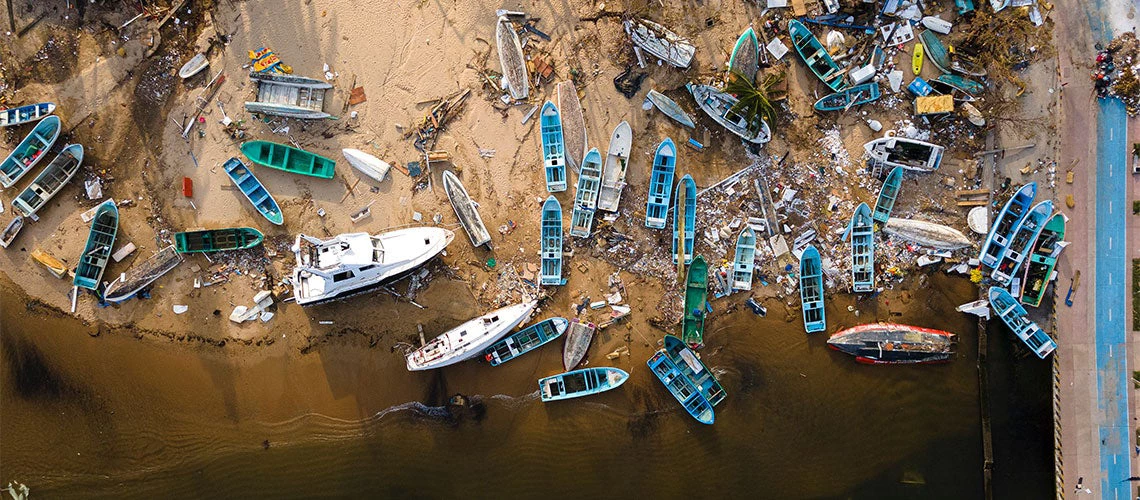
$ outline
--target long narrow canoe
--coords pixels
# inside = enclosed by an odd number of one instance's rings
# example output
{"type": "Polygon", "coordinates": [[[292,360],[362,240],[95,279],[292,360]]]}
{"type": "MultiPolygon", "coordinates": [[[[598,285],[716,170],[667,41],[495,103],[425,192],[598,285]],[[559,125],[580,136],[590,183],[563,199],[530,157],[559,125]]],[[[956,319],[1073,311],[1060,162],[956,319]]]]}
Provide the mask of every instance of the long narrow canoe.
{"type": "Polygon", "coordinates": [[[647,99],[660,111],[670,118],[687,127],[694,128],[695,124],[691,116],[686,113],[675,101],[663,94],[653,89],[647,93],[647,99]]]}
{"type": "Polygon", "coordinates": [[[613,212],[618,210],[621,194],[626,184],[625,179],[627,173],[632,144],[632,130],[627,121],[623,121],[617,125],[612,133],[604,165],[601,183],[597,205],[598,209],[613,212]]]}
{"type": "Polygon", "coordinates": [[[16,126],[21,124],[33,122],[44,118],[52,114],[56,108],[56,104],[49,102],[43,102],[0,111],[0,127],[16,126]]]}
{"type": "Polygon", "coordinates": [[[500,340],[484,350],[484,357],[493,366],[497,366],[518,357],[539,347],[561,336],[567,328],[569,323],[565,318],[555,317],[538,322],[500,340]]]}
{"type": "Polygon", "coordinates": [[[807,333],[822,331],[826,329],[821,259],[818,251],[814,246],[809,244],[802,254],[800,264],[800,291],[805,329],[807,333]]]}
{"type": "Polygon", "coordinates": [[[685,307],[682,324],[682,339],[689,347],[698,348],[703,345],[703,337],[705,314],[705,306],[707,299],[707,289],[708,267],[702,256],[697,255],[687,270],[685,307]]]}
{"type": "Polygon", "coordinates": [[[844,76],[845,70],[841,69],[814,34],[800,22],[794,19],[789,22],[789,34],[797,53],[813,73],[830,88],[834,91],[839,91],[845,88],[844,76]]]}
{"type": "Polygon", "coordinates": [[[754,83],[756,74],[759,70],[760,52],[759,42],[753,28],[749,27],[739,37],[732,51],[729,61],[729,66],[730,72],[739,73],[754,83]]]}
{"type": "Polygon", "coordinates": [[[264,238],[263,234],[254,228],[244,227],[228,228],[182,232],[174,233],[174,245],[177,252],[184,253],[207,253],[220,251],[241,250],[252,248],[262,243],[264,238]]]}
{"type": "Polygon", "coordinates": [[[35,219],[34,214],[48,203],[74,176],[79,169],[84,155],[84,147],[79,144],[72,144],[65,147],[45,168],[12,202],[13,208],[23,216],[35,219]]]}
{"type": "Polygon", "coordinates": [[[160,250],[139,265],[132,268],[108,285],[104,295],[104,300],[114,303],[121,302],[133,296],[139,291],[170,271],[183,261],[183,256],[171,245],[160,250]]]}
{"type": "Polygon", "coordinates": [[[586,154],[578,180],[574,205],[572,215],[570,235],[583,238],[589,237],[592,230],[592,225],[597,205],[598,192],[601,181],[601,156],[597,149],[593,148],[586,154]]]}
{"type": "Polygon", "coordinates": [[[596,394],[617,388],[625,382],[629,377],[628,373],[620,369],[612,367],[595,367],[576,370],[541,379],[538,382],[541,394],[541,399],[545,402],[569,399],[596,394]]]}
{"type": "Polygon", "coordinates": [[[874,221],[872,217],[871,210],[866,203],[861,203],[856,209],[851,220],[850,226],[852,246],[852,273],[853,291],[857,293],[870,292],[874,290],[874,221]]]}
{"type": "Polygon", "coordinates": [[[881,96],[881,91],[877,81],[854,86],[823,97],[814,104],[814,108],[818,111],[846,111],[853,107],[872,102],[878,100],[881,96]]]}
{"type": "Polygon", "coordinates": [[[587,149],[588,140],[584,120],[583,111],[573,81],[565,81],[558,83],[556,87],[558,100],[557,106],[560,112],[564,143],[564,154],[567,161],[577,172],[580,167],[587,149]]]}
{"type": "Polygon", "coordinates": [[[877,199],[873,212],[872,218],[876,221],[885,224],[889,218],[900,191],[903,178],[904,169],[900,166],[892,169],[885,179],[877,199]]]}
{"type": "Polygon", "coordinates": [[[771,141],[771,131],[767,122],[757,115],[750,121],[745,117],[739,114],[733,109],[739,101],[734,97],[711,86],[688,83],[686,87],[690,91],[699,107],[711,118],[726,129],[745,140],[754,144],[763,144],[771,141]]]}
{"type": "Polygon", "coordinates": [[[678,68],[689,68],[696,49],[689,41],[657,23],[644,19],[631,19],[623,22],[624,28],[634,44],[646,52],[671,65],[678,68]]]}
{"type": "Polygon", "coordinates": [[[241,150],[244,155],[256,164],[292,173],[326,179],[332,179],[335,173],[335,161],[316,154],[287,145],[265,141],[249,141],[241,145],[241,150]]]}
{"type": "Polygon", "coordinates": [[[5,189],[13,186],[19,179],[33,168],[45,155],[58,138],[61,129],[60,120],[57,116],[50,116],[37,123],[33,129],[0,164],[0,183],[5,189]]]}
{"type": "Polygon", "coordinates": [[[546,186],[549,193],[560,192],[567,190],[567,179],[565,171],[564,143],[562,125],[559,110],[549,99],[543,104],[540,114],[541,140],[546,186]]]}
{"type": "Polygon", "coordinates": [[[449,169],[443,173],[442,177],[444,189],[461,224],[467,233],[473,246],[477,247],[485,245],[490,249],[491,245],[491,236],[479,214],[476,203],[471,198],[463,185],[449,169]]]}
{"type": "Polygon", "coordinates": [[[540,281],[542,285],[564,285],[566,281],[562,276],[562,211],[559,201],[551,194],[543,204],[541,222],[542,229],[541,252],[541,270],[540,281]]]}
{"type": "Polygon", "coordinates": [[[1008,285],[1013,276],[1018,276],[1018,272],[1039,236],[1053,214],[1053,201],[1045,200],[1034,206],[1023,220],[998,264],[991,275],[994,281],[1003,286],[1008,285]]]}
{"type": "Polygon", "coordinates": [[[671,358],[665,349],[661,349],[647,361],[647,365],[657,378],[664,384],[667,389],[692,417],[702,424],[711,425],[715,422],[715,414],[712,405],[695,385],[690,378],[684,375],[678,363],[671,358]]]}
{"type": "Polygon", "coordinates": [[[570,324],[566,338],[563,353],[564,369],[570,370],[577,366],[585,359],[587,352],[589,346],[595,333],[596,327],[593,323],[582,322],[578,319],[574,319],[570,324]]]}
{"type": "Polygon", "coordinates": [[[935,32],[928,30],[923,30],[920,35],[920,40],[923,47],[923,52],[926,59],[933,64],[943,73],[950,73],[951,66],[949,52],[946,47],[939,39],[935,32]]]}
{"type": "Polygon", "coordinates": [[[1036,182],[1031,182],[1018,189],[1002,208],[991,227],[978,257],[983,265],[991,268],[996,266],[1004,254],[1014,233],[1027,213],[1035,197],[1037,188],[1036,182]]]}
{"type": "Polygon", "coordinates": [[[529,92],[529,79],[523,52],[521,44],[512,22],[505,16],[500,16],[497,21],[496,28],[496,40],[503,77],[507,82],[511,96],[516,100],[526,100],[529,92]]]}
{"type": "Polygon", "coordinates": [[[251,204],[269,221],[274,224],[279,225],[283,224],[283,216],[279,206],[273,197],[247,167],[237,158],[232,158],[223,165],[226,173],[251,204]]]}
{"type": "Polygon", "coordinates": [[[650,228],[661,229],[665,228],[672,192],[677,150],[671,138],[667,138],[657,147],[653,162],[647,202],[646,219],[645,225],[650,228]]]}
{"type": "Polygon", "coordinates": [[[1039,306],[1052,276],[1058,257],[1063,247],[1060,243],[1064,239],[1066,228],[1065,216],[1057,212],[1048,222],[1035,243],[1027,264],[1023,282],[1021,303],[1034,307],[1039,306]]]}
{"type": "Polygon", "coordinates": [[[713,373],[693,351],[680,339],[672,335],[665,334],[663,341],[664,351],[677,366],[683,375],[691,381],[705,399],[714,407],[724,400],[728,395],[713,373]]]}
{"type": "Polygon", "coordinates": [[[76,269],[73,284],[78,287],[93,290],[97,289],[100,283],[107,264],[110,258],[118,228],[119,214],[117,207],[113,201],[109,200],[99,206],[92,221],[88,239],[80,258],[76,269]]]}
{"type": "Polygon", "coordinates": [[[996,286],[990,288],[988,293],[990,304],[993,310],[1018,338],[1022,340],[1040,359],[1044,359],[1058,347],[1054,340],[1047,334],[1034,322],[1029,319],[1026,310],[1004,289],[996,286]]]}
{"type": "Polygon", "coordinates": [[[697,196],[695,183],[691,176],[687,174],[681,178],[678,184],[674,207],[672,251],[674,264],[678,263],[677,254],[683,239],[684,261],[686,265],[692,263],[695,237],[696,200],[697,196]],[[684,235],[680,234],[681,229],[677,222],[679,218],[683,218],[683,227],[684,235]]]}
{"type": "Polygon", "coordinates": [[[737,239],[734,258],[732,288],[734,290],[751,290],[755,263],[756,237],[755,232],[751,227],[746,225],[739,235],[737,239]]]}

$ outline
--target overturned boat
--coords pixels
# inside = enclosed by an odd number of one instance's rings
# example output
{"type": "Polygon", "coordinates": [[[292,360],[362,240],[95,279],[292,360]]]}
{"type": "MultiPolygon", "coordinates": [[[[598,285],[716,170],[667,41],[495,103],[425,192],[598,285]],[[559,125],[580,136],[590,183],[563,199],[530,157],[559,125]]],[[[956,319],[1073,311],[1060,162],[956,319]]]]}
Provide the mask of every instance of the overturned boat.
{"type": "Polygon", "coordinates": [[[559,109],[562,127],[564,144],[564,155],[567,163],[577,170],[581,165],[588,146],[588,140],[584,120],[583,111],[573,81],[564,81],[557,84],[556,88],[557,98],[557,108],[559,109]]]}
{"type": "Polygon", "coordinates": [[[939,168],[944,152],[944,147],[914,139],[910,139],[896,136],[879,138],[864,144],[864,148],[873,166],[882,166],[891,168],[900,167],[909,170],[923,172],[931,172],[939,168]]]}
{"type": "Polygon", "coordinates": [[[857,362],[871,364],[915,364],[938,363],[950,361],[954,353],[953,349],[957,339],[957,335],[944,331],[907,325],[883,323],[861,325],[840,331],[830,337],[827,342],[829,348],[855,356],[857,362]]]}
{"type": "Polygon", "coordinates": [[[244,102],[247,112],[301,119],[321,119],[331,117],[323,109],[326,92],[332,88],[331,84],[315,79],[286,74],[255,72],[249,75],[251,81],[258,85],[257,100],[244,102]]]}
{"type": "Polygon", "coordinates": [[[647,94],[647,100],[663,113],[670,118],[686,127],[694,128],[695,124],[691,116],[686,113],[682,107],[670,98],[652,88],[647,94]]]}
{"type": "Polygon", "coordinates": [[[484,223],[478,211],[478,206],[471,198],[463,185],[450,169],[442,174],[443,185],[446,193],[460,223],[467,233],[473,246],[477,247],[486,245],[491,250],[491,236],[484,223]]]}
{"type": "Polygon", "coordinates": [[[679,263],[679,256],[682,256],[685,265],[692,263],[695,240],[696,210],[697,194],[695,182],[690,175],[686,174],[681,179],[676,188],[676,197],[674,201],[674,208],[672,250],[674,264],[679,263]]]}
{"type": "Polygon", "coordinates": [[[506,81],[511,97],[516,100],[526,100],[529,94],[529,82],[525,58],[521,44],[512,22],[505,15],[497,18],[496,29],[496,40],[503,77],[506,81]]]}
{"type": "Polygon", "coordinates": [[[470,320],[440,335],[420,348],[406,355],[406,366],[409,371],[418,371],[442,368],[480,355],[484,349],[506,335],[517,326],[527,320],[537,305],[537,300],[508,306],[470,320]]]}
{"type": "Polygon", "coordinates": [[[884,233],[928,247],[940,250],[954,250],[970,246],[973,242],[962,232],[950,227],[922,220],[894,218],[888,219],[883,228],[884,233]]]}
{"type": "Polygon", "coordinates": [[[758,39],[753,28],[749,26],[739,37],[732,51],[729,61],[729,66],[730,72],[738,73],[751,81],[755,82],[755,77],[759,69],[760,59],[760,48],[758,39]]]}
{"type": "Polygon", "coordinates": [[[176,267],[183,261],[183,256],[175,248],[173,244],[160,250],[140,264],[130,269],[108,285],[104,294],[104,300],[113,303],[121,302],[133,296],[139,291],[152,283],[176,267]]]}
{"type": "Polygon", "coordinates": [[[690,65],[696,49],[689,41],[657,23],[643,19],[624,20],[624,29],[635,45],[650,54],[677,68],[686,68],[690,65]]]}
{"type": "Polygon", "coordinates": [[[585,359],[590,344],[596,331],[596,326],[595,324],[574,319],[570,324],[568,330],[565,340],[563,351],[563,361],[565,370],[570,370],[576,367],[585,359]]]}

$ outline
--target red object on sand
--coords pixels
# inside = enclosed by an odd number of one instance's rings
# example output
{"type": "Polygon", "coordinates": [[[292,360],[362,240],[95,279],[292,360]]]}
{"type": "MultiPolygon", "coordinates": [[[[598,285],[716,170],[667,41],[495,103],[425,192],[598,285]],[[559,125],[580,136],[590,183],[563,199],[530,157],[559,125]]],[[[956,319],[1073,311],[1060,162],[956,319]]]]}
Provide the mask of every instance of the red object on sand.
{"type": "Polygon", "coordinates": [[[182,183],[182,191],[184,196],[188,198],[192,197],[193,193],[193,186],[192,179],[188,178],[189,177],[184,177],[182,183]]]}

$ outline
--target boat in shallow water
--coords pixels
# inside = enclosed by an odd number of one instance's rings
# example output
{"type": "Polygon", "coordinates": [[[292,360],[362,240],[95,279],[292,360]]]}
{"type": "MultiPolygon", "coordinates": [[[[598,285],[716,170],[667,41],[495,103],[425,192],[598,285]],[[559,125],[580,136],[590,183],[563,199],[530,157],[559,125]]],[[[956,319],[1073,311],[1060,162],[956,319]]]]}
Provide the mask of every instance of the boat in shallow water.
{"type": "Polygon", "coordinates": [[[704,364],[699,355],[688,346],[680,339],[672,335],[666,334],[663,339],[663,349],[667,356],[676,364],[682,375],[689,379],[707,401],[714,407],[724,400],[727,396],[727,392],[719,382],[712,371],[704,364]]]}
{"type": "Polygon", "coordinates": [[[1058,256],[1064,247],[1062,243],[1066,229],[1066,223],[1064,215],[1057,213],[1051,217],[1044,227],[1033,248],[1028,261],[1025,265],[1025,273],[1023,281],[1023,290],[1020,300],[1022,304],[1034,307],[1039,306],[1054,272],[1058,256]]]}
{"type": "Polygon", "coordinates": [[[92,290],[96,290],[99,286],[106,266],[110,258],[118,227],[119,219],[119,212],[114,202],[109,200],[97,207],[89,232],[88,240],[80,257],[75,273],[73,284],[78,287],[92,290]]]}
{"type": "Polygon", "coordinates": [[[737,238],[734,257],[733,274],[731,288],[734,290],[741,290],[746,291],[751,290],[755,263],[756,239],[755,231],[751,227],[746,225],[737,238]]]}
{"type": "Polygon", "coordinates": [[[267,167],[291,173],[326,179],[332,179],[335,173],[335,161],[313,153],[287,145],[265,141],[250,141],[242,144],[240,148],[243,154],[254,163],[267,167]]]}
{"type": "Polygon", "coordinates": [[[283,215],[277,202],[252,172],[237,158],[231,158],[223,166],[226,173],[250,203],[269,221],[274,224],[279,225],[283,224],[283,215]]]}
{"type": "Polygon", "coordinates": [[[972,245],[972,240],[960,231],[950,227],[922,220],[895,218],[891,217],[883,227],[883,233],[924,246],[940,250],[954,250],[972,245]]]}
{"type": "Polygon", "coordinates": [[[738,101],[734,96],[720,91],[712,86],[689,83],[685,85],[693,96],[697,104],[706,114],[723,127],[747,141],[754,144],[762,144],[771,141],[771,132],[768,124],[759,114],[750,121],[744,116],[733,110],[738,101]]]}
{"type": "Polygon", "coordinates": [[[870,158],[871,166],[901,167],[907,170],[922,172],[931,172],[939,168],[944,152],[944,147],[914,139],[899,137],[883,137],[863,144],[865,151],[870,158]]]}
{"type": "Polygon", "coordinates": [[[855,356],[857,362],[871,364],[920,364],[949,362],[953,356],[957,335],[944,331],[907,325],[884,323],[860,325],[837,332],[828,339],[827,344],[829,348],[855,356]]]}
{"type": "Polygon", "coordinates": [[[665,227],[668,216],[668,211],[672,195],[673,183],[676,160],[676,148],[671,138],[666,138],[657,148],[655,154],[651,171],[651,176],[647,200],[646,219],[645,225],[650,228],[661,229],[665,227]]]}
{"type": "Polygon", "coordinates": [[[56,108],[56,104],[49,102],[43,102],[0,111],[0,127],[9,127],[40,120],[51,115],[56,108]]]}
{"type": "Polygon", "coordinates": [[[1007,290],[997,287],[991,287],[988,292],[990,304],[995,314],[1012,330],[1014,334],[1026,344],[1033,353],[1041,359],[1044,359],[1058,347],[1054,340],[1047,334],[1034,322],[1028,319],[1026,310],[1019,304],[1007,290]]]}
{"type": "Polygon", "coordinates": [[[899,193],[903,176],[904,169],[901,167],[895,167],[890,172],[885,179],[878,196],[873,212],[872,218],[877,222],[885,224],[889,218],[899,193]]]}
{"type": "Polygon", "coordinates": [[[171,245],[160,250],[140,264],[133,267],[108,285],[104,294],[104,300],[113,303],[121,302],[128,299],[176,267],[183,261],[183,256],[175,250],[175,246],[171,245]]]}
{"type": "Polygon", "coordinates": [[[566,281],[562,276],[562,244],[563,232],[562,211],[559,201],[551,194],[544,203],[542,208],[541,229],[541,264],[540,285],[564,285],[566,281]]]}
{"type": "Polygon", "coordinates": [[[814,246],[809,244],[801,254],[800,267],[800,291],[804,324],[807,333],[811,333],[826,330],[826,325],[821,258],[819,252],[814,246]]]}
{"type": "Polygon", "coordinates": [[[856,106],[876,101],[881,97],[881,91],[877,81],[863,84],[850,87],[838,92],[822,97],[814,104],[814,108],[818,111],[846,111],[856,106]]]}
{"type": "Polygon", "coordinates": [[[691,347],[698,348],[703,345],[703,338],[704,324],[706,312],[708,267],[703,257],[698,255],[687,269],[686,288],[682,326],[682,340],[691,347]]]}
{"type": "Polygon", "coordinates": [[[252,248],[262,243],[264,236],[260,231],[247,227],[238,227],[182,232],[174,233],[174,246],[179,253],[206,253],[219,251],[242,250],[252,248]]]}
{"type": "Polygon", "coordinates": [[[982,265],[992,268],[996,265],[1004,255],[1012,237],[1027,213],[1035,197],[1037,187],[1036,182],[1031,182],[1017,189],[998,214],[990,228],[989,232],[978,257],[982,265]]]}
{"type": "Polygon", "coordinates": [[[657,23],[643,19],[631,19],[623,22],[625,31],[630,37],[633,43],[649,54],[677,68],[686,68],[690,65],[696,49],[689,41],[657,23]]]}
{"type": "Polygon", "coordinates": [[[647,360],[647,365],[654,374],[692,417],[702,424],[711,425],[715,422],[715,414],[712,405],[691,379],[682,372],[680,364],[673,359],[665,349],[660,349],[647,360]]]}
{"type": "Polygon", "coordinates": [[[597,327],[593,323],[583,322],[578,319],[574,319],[569,326],[565,341],[563,352],[563,361],[565,370],[571,370],[580,364],[585,359],[590,344],[594,336],[597,327]]]}
{"type": "Polygon", "coordinates": [[[547,190],[551,193],[565,191],[567,187],[567,179],[565,171],[564,140],[560,114],[557,108],[551,101],[547,101],[543,104],[540,114],[541,138],[545,177],[547,190]]]}
{"type": "Polygon", "coordinates": [[[72,144],[66,146],[24,190],[12,201],[13,209],[24,217],[35,219],[34,215],[50,201],[54,196],[60,192],[79,170],[84,156],[84,147],[79,144],[72,144]]]}
{"type": "Polygon", "coordinates": [[[749,27],[739,37],[731,53],[729,61],[729,68],[730,72],[738,73],[753,82],[759,69],[760,57],[760,52],[759,42],[753,28],[749,27]]]}
{"type": "Polygon", "coordinates": [[[1013,276],[1017,276],[1020,269],[1038,237],[1053,214],[1053,204],[1051,200],[1045,200],[1034,206],[1025,217],[1013,237],[1006,251],[993,270],[992,279],[999,284],[1004,286],[1009,284],[1013,276]]]}
{"type": "Polygon", "coordinates": [[[571,80],[557,83],[556,90],[558,100],[557,104],[560,114],[564,144],[564,154],[568,164],[576,170],[580,167],[587,149],[588,140],[584,120],[583,111],[577,93],[576,87],[571,80]]]}
{"type": "Polygon", "coordinates": [[[497,18],[496,29],[496,40],[503,78],[505,79],[512,98],[521,101],[526,100],[529,94],[529,78],[522,46],[512,22],[504,15],[497,18]]]}
{"type": "Polygon", "coordinates": [[[484,358],[493,366],[497,366],[518,357],[539,347],[561,336],[567,329],[569,322],[564,318],[557,317],[546,319],[520,330],[513,334],[500,340],[484,350],[484,358]]]}
{"type": "Polygon", "coordinates": [[[857,293],[870,292],[874,290],[874,222],[872,218],[871,210],[866,203],[860,203],[853,214],[849,227],[852,247],[852,290],[857,293]]]}
{"type": "Polygon", "coordinates": [[[695,238],[696,200],[696,184],[690,175],[686,174],[678,184],[674,207],[672,250],[674,264],[679,264],[678,253],[683,247],[684,264],[688,265],[692,262],[695,238]]]}
{"type": "Polygon", "coordinates": [[[617,125],[612,133],[603,169],[597,204],[597,209],[613,212],[618,210],[621,194],[626,185],[625,181],[632,144],[632,131],[627,121],[623,121],[617,125]]]}
{"type": "Polygon", "coordinates": [[[480,355],[485,348],[493,344],[520,324],[527,320],[537,305],[537,300],[508,306],[475,318],[445,332],[418,349],[406,355],[406,366],[409,371],[418,371],[436,369],[455,364],[480,355]]]}
{"type": "Polygon", "coordinates": [[[844,76],[846,71],[841,69],[828,52],[811,31],[799,21],[794,19],[789,21],[788,28],[790,37],[797,53],[813,73],[833,91],[839,91],[845,88],[844,76]]]}
{"type": "Polygon", "coordinates": [[[442,180],[444,189],[461,225],[467,233],[471,242],[474,247],[485,246],[491,250],[491,236],[484,223],[478,211],[478,206],[471,198],[463,185],[449,169],[442,174],[442,180]]]}
{"type": "Polygon", "coordinates": [[[585,155],[577,184],[570,231],[571,236],[584,238],[588,237],[592,231],[592,225],[596,210],[600,184],[601,184],[601,156],[597,149],[593,148],[585,155]]]}
{"type": "Polygon", "coordinates": [[[672,99],[655,90],[651,89],[647,94],[647,99],[659,110],[667,116],[686,127],[695,128],[695,124],[691,116],[672,99]]]}
{"type": "Polygon", "coordinates": [[[630,378],[628,373],[620,369],[612,367],[591,367],[572,371],[541,379],[538,382],[542,401],[546,402],[576,398],[596,394],[617,388],[630,378]]]}
{"type": "Polygon", "coordinates": [[[17,182],[28,172],[38,164],[50,149],[57,139],[61,130],[60,119],[56,116],[50,116],[38,122],[33,129],[13,150],[0,165],[0,186],[7,188],[11,187],[17,182]]]}

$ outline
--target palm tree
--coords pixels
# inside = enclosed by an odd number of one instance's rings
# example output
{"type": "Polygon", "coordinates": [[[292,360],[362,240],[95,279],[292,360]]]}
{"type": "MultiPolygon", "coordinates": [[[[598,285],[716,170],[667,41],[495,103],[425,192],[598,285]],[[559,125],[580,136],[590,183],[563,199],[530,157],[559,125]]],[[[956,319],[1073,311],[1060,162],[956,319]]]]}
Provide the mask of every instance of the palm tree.
{"type": "Polygon", "coordinates": [[[751,79],[735,69],[730,72],[730,77],[724,91],[737,97],[738,101],[732,108],[733,112],[746,118],[752,129],[761,127],[758,117],[763,118],[768,124],[771,129],[775,129],[776,111],[769,94],[770,89],[784,79],[784,74],[766,74],[758,86],[751,79]]]}

